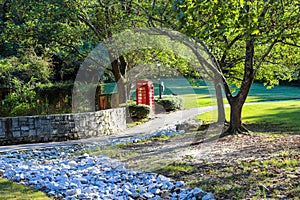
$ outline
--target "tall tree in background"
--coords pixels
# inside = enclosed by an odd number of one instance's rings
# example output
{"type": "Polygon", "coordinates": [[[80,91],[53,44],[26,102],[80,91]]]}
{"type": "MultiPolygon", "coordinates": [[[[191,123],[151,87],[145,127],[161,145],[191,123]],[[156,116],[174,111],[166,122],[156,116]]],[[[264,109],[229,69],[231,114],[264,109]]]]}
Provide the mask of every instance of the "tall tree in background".
{"type": "MultiPolygon", "coordinates": [[[[26,52],[29,49],[39,56],[48,57],[52,61],[55,74],[55,80],[65,80],[66,74],[74,75],[70,78],[74,80],[79,65],[88,54],[98,43],[106,40],[114,35],[127,29],[134,28],[143,23],[137,11],[130,6],[130,2],[118,0],[112,1],[42,1],[4,0],[0,2],[0,25],[1,27],[0,56],[5,57],[13,55],[14,56],[23,57],[22,52],[26,52]]],[[[126,85],[124,77],[128,67],[126,59],[122,54],[117,59],[113,60],[110,69],[106,69],[106,73],[111,73],[118,84],[119,91],[121,95],[121,101],[125,101],[124,85],[126,85]]]]}
{"type": "Polygon", "coordinates": [[[80,40],[82,34],[80,33],[86,29],[78,23],[74,22],[67,18],[68,14],[60,1],[49,1],[43,2],[15,0],[5,0],[0,4],[1,16],[0,23],[2,27],[1,32],[0,48],[1,48],[0,54],[2,57],[15,56],[21,59],[26,56],[27,52],[31,52],[39,57],[44,58],[52,63],[52,68],[54,72],[52,80],[57,81],[65,80],[64,74],[70,74],[74,73],[75,69],[79,65],[78,61],[82,59],[76,50],[80,47],[84,47],[86,40],[80,40]]]}

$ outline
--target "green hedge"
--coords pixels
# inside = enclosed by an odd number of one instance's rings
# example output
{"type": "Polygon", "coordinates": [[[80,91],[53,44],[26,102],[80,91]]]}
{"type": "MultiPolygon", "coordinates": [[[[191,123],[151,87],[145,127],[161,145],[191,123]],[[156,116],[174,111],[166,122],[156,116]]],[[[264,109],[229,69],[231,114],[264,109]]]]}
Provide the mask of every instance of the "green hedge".
{"type": "Polygon", "coordinates": [[[183,108],[184,102],[182,98],[178,96],[168,95],[165,96],[164,95],[162,99],[156,98],[155,99],[155,103],[161,106],[162,106],[165,111],[171,111],[178,110],[183,108]]]}
{"type": "Polygon", "coordinates": [[[149,117],[150,113],[150,106],[146,105],[129,105],[128,108],[130,117],[134,119],[144,119],[149,117]]]}

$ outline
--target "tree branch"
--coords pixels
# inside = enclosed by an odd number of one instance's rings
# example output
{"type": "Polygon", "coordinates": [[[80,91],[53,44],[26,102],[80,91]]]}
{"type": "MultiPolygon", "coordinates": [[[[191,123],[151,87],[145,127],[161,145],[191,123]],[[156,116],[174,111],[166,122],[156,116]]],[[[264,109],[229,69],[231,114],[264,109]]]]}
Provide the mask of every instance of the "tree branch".
{"type": "Polygon", "coordinates": [[[278,42],[276,38],[270,45],[267,50],[260,59],[258,63],[258,64],[255,65],[254,73],[256,74],[257,70],[259,69],[261,65],[265,60],[265,59],[270,53],[276,43],[278,42]]]}
{"type": "Polygon", "coordinates": [[[263,62],[268,63],[275,65],[280,65],[281,63],[268,60],[264,59],[266,60],[263,62]]]}
{"type": "Polygon", "coordinates": [[[100,38],[99,33],[92,23],[84,16],[82,14],[78,14],[78,16],[77,16],[79,20],[80,20],[86,24],[95,34],[100,40],[100,38]]]}
{"type": "Polygon", "coordinates": [[[234,79],[239,81],[243,81],[243,79],[237,77],[232,75],[227,75],[226,78],[229,78],[234,79]]]}
{"type": "Polygon", "coordinates": [[[74,46],[75,45],[70,44],[66,44],[62,42],[59,40],[48,40],[51,42],[55,42],[62,46],[68,47],[74,50],[83,58],[87,56],[87,55],[82,53],[78,50],[79,49],[74,46]]]}
{"type": "Polygon", "coordinates": [[[259,18],[258,19],[258,23],[259,23],[258,27],[260,27],[261,22],[263,21],[266,14],[268,10],[270,5],[274,3],[274,0],[270,0],[268,3],[269,6],[265,6],[261,13],[260,14],[259,18]]]}
{"type": "Polygon", "coordinates": [[[245,58],[246,57],[242,56],[238,58],[237,58],[230,62],[229,63],[225,62],[223,66],[223,70],[224,68],[225,70],[229,68],[230,69],[231,69],[237,65],[235,64],[237,64],[243,61],[245,58]]]}
{"type": "Polygon", "coordinates": [[[292,43],[281,40],[277,40],[278,43],[281,43],[286,45],[300,48],[300,45],[296,44],[297,43],[292,43]]]}
{"type": "MultiPolygon", "coordinates": [[[[220,67],[222,68],[225,62],[228,52],[229,49],[240,39],[244,36],[244,34],[240,34],[236,36],[226,47],[226,49],[223,54],[220,60],[220,67]]],[[[227,42],[228,44],[228,41],[227,42]]]]}
{"type": "Polygon", "coordinates": [[[227,46],[229,45],[227,37],[223,34],[222,37],[224,40],[227,46]]]}
{"type": "Polygon", "coordinates": [[[217,60],[210,50],[207,46],[203,41],[198,39],[199,38],[194,38],[194,39],[196,42],[201,44],[201,45],[207,53],[212,61],[220,72],[222,72],[221,68],[217,60]]]}

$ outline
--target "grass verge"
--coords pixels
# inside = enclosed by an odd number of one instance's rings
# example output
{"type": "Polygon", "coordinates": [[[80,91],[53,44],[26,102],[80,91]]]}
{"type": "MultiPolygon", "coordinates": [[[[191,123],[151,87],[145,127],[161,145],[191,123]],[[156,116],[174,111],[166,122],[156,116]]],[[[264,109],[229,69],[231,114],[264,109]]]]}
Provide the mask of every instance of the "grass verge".
{"type": "Polygon", "coordinates": [[[1,178],[0,179],[0,200],[48,200],[52,199],[48,197],[45,193],[38,191],[26,186],[21,185],[12,181],[1,178]]]}
{"type": "MultiPolygon", "coordinates": [[[[246,104],[243,109],[242,115],[243,123],[247,124],[251,130],[255,131],[264,132],[286,132],[291,133],[300,131],[300,122],[299,124],[300,116],[300,101],[294,101],[276,102],[256,104],[246,104]]],[[[204,121],[215,121],[216,117],[215,112],[208,112],[200,115],[198,118],[204,121]]],[[[229,119],[229,108],[226,108],[227,119],[229,119]]]]}

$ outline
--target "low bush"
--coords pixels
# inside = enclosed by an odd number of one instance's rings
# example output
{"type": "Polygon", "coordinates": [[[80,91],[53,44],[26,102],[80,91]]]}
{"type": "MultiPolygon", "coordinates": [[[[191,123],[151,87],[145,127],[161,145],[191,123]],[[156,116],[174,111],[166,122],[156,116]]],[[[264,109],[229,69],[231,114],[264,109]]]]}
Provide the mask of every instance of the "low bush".
{"type": "Polygon", "coordinates": [[[128,108],[129,114],[132,119],[139,119],[137,120],[148,118],[150,114],[150,106],[146,105],[132,105],[132,104],[128,106],[128,108]]]}
{"type": "Polygon", "coordinates": [[[160,106],[162,106],[165,111],[172,111],[182,109],[184,104],[182,98],[178,96],[168,95],[165,96],[164,95],[162,99],[156,98],[155,99],[155,103],[159,105],[160,106]]]}

